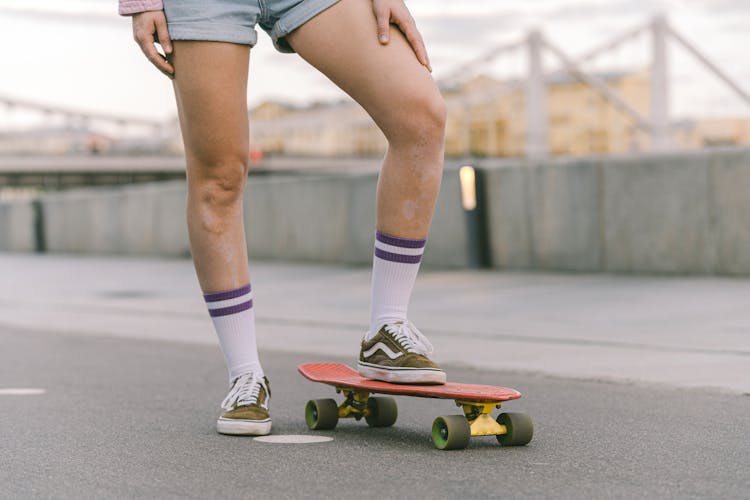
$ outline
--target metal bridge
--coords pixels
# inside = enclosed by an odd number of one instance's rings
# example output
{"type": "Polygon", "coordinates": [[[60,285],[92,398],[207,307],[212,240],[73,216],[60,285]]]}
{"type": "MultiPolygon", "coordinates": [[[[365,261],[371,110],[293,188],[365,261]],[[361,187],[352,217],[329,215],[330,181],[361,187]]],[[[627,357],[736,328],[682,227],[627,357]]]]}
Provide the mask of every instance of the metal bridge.
{"type": "MultiPolygon", "coordinates": [[[[673,149],[670,101],[670,84],[668,76],[671,62],[668,56],[667,43],[675,43],[696,59],[707,71],[727,86],[746,103],[750,105],[750,94],[720,68],[694,44],[672,27],[664,16],[657,16],[642,25],[624,31],[597,45],[578,57],[569,54],[545,34],[538,30],[532,30],[516,41],[493,47],[479,57],[460,65],[438,81],[445,88],[452,86],[501,57],[508,55],[525,58],[525,77],[516,82],[504,83],[466,95],[449,97],[448,108],[462,108],[465,116],[469,116],[472,107],[495,99],[512,88],[523,88],[526,95],[526,155],[531,158],[544,158],[547,154],[548,121],[546,76],[563,72],[588,86],[628,118],[635,128],[650,136],[652,149],[662,151],[673,149]],[[651,107],[647,116],[641,113],[598,75],[586,69],[587,64],[642,36],[650,36],[651,107]],[[544,68],[544,57],[548,53],[557,64],[555,68],[544,68]]],[[[18,109],[38,113],[46,119],[59,118],[70,124],[87,127],[93,124],[105,124],[119,128],[139,127],[145,129],[151,136],[165,137],[177,128],[176,120],[161,121],[102,113],[94,113],[0,95],[0,109],[18,109]]],[[[254,129],[276,133],[302,127],[318,127],[321,121],[332,120],[354,126],[369,122],[367,116],[353,104],[320,109],[286,118],[254,122],[254,129]]],[[[464,125],[467,135],[469,127],[464,125]]]]}
{"type": "MultiPolygon", "coordinates": [[[[563,71],[588,86],[630,119],[635,127],[650,135],[652,149],[659,152],[674,148],[671,140],[670,85],[669,79],[670,65],[667,49],[667,42],[674,42],[696,59],[705,69],[726,85],[747,104],[750,105],[750,94],[745,90],[696,46],[670,25],[666,17],[656,16],[646,23],[618,34],[592,48],[580,57],[573,57],[539,30],[532,30],[519,41],[494,47],[481,56],[458,67],[440,81],[445,85],[460,81],[464,75],[508,53],[525,53],[527,64],[527,74],[524,82],[516,85],[525,85],[527,126],[526,155],[532,158],[546,157],[547,133],[548,128],[547,117],[545,76],[553,72],[563,71]],[[649,116],[645,116],[628,103],[619,93],[598,76],[584,69],[586,64],[644,35],[651,37],[650,64],[651,88],[651,106],[649,116]],[[546,50],[560,65],[551,71],[543,68],[543,56],[546,50]]],[[[452,104],[466,107],[467,114],[470,106],[493,100],[499,92],[507,91],[507,85],[493,91],[475,96],[470,96],[452,104]]]]}

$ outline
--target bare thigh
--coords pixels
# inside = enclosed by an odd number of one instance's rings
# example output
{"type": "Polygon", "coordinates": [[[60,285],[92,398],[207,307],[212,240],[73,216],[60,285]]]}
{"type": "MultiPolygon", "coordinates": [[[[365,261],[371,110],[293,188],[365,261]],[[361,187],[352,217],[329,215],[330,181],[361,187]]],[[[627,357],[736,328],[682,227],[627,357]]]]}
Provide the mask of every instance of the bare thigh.
{"type": "Polygon", "coordinates": [[[391,25],[391,41],[386,45],[380,45],[377,36],[377,27],[371,0],[342,0],[306,23],[288,36],[288,40],[297,53],[324,74],[359,103],[372,117],[391,142],[397,141],[400,126],[410,119],[416,106],[426,107],[428,113],[444,113],[443,105],[438,88],[427,69],[419,63],[412,49],[400,31],[391,25]]]}
{"type": "Polygon", "coordinates": [[[200,176],[205,173],[196,169],[207,170],[221,158],[231,155],[247,155],[249,148],[249,135],[247,109],[247,86],[250,48],[246,45],[218,42],[188,41],[174,41],[174,53],[172,59],[175,69],[174,86],[181,128],[185,145],[189,176],[200,176]]]}

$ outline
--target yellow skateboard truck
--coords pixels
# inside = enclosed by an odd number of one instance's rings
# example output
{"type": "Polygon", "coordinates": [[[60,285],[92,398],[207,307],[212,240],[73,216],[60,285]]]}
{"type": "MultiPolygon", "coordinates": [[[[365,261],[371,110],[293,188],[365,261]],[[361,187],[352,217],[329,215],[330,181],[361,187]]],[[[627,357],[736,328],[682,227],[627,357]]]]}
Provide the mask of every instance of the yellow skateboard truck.
{"type": "Polygon", "coordinates": [[[305,419],[309,428],[315,430],[334,429],[341,418],[353,418],[358,421],[364,418],[370,427],[391,427],[399,417],[395,399],[391,397],[376,397],[371,394],[384,394],[443,399],[452,399],[463,411],[463,415],[440,416],[435,419],[432,426],[432,441],[439,450],[464,449],[472,436],[495,436],[502,446],[523,446],[530,442],[533,436],[533,424],[530,417],[523,413],[500,413],[495,420],[490,414],[504,402],[518,398],[522,395],[513,389],[484,385],[448,383],[441,385],[403,385],[365,379],[348,366],[333,363],[303,364],[298,367],[301,374],[310,380],[334,386],[337,393],[343,394],[344,400],[339,404],[333,399],[310,400],[305,407],[305,419]]]}

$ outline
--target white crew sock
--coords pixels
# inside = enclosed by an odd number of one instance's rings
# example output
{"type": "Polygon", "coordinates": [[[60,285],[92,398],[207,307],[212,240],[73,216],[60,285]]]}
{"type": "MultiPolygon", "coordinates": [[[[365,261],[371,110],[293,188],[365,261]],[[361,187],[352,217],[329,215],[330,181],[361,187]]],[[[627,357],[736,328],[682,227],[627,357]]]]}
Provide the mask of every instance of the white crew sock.
{"type": "Polygon", "coordinates": [[[370,319],[370,329],[366,336],[368,340],[376,335],[384,324],[407,320],[407,308],[419,268],[426,240],[405,239],[387,235],[378,231],[376,235],[373,262],[370,319]]]}
{"type": "Polygon", "coordinates": [[[263,371],[260,363],[256,345],[255,324],[251,286],[249,284],[237,289],[203,295],[205,300],[216,331],[229,373],[230,384],[239,376],[248,372],[254,372],[263,377],[263,371]]]}

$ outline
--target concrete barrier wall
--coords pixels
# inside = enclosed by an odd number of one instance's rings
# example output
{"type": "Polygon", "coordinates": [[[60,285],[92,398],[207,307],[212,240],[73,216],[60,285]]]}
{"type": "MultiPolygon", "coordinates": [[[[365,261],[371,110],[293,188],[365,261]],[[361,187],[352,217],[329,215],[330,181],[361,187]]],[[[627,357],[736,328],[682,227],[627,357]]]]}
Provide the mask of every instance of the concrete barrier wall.
{"type": "MultiPolygon", "coordinates": [[[[375,224],[375,194],[377,183],[377,174],[331,174],[316,176],[287,176],[251,177],[245,194],[244,207],[249,256],[253,258],[356,264],[371,263],[375,224]]],[[[82,189],[46,194],[41,197],[46,247],[49,252],[181,256],[190,255],[185,218],[186,185],[181,180],[116,188],[82,189]]],[[[425,254],[425,266],[440,267],[461,267],[466,265],[466,236],[459,199],[458,177],[455,170],[447,169],[445,175],[430,237],[430,245],[425,254]]]]}
{"type": "Polygon", "coordinates": [[[540,164],[483,162],[482,167],[486,169],[491,253],[495,267],[509,269],[547,269],[551,270],[697,274],[710,273],[740,275],[750,274],[750,151],[737,149],[711,152],[647,155],[550,161],[540,164]]]}
{"type": "Polygon", "coordinates": [[[746,275],[750,274],[750,150],[739,150],[720,155],[714,155],[711,159],[711,174],[709,178],[709,189],[711,194],[709,220],[709,236],[714,243],[711,247],[715,273],[719,274],[746,275]]]}
{"type": "Polygon", "coordinates": [[[337,261],[350,262],[349,228],[351,191],[348,177],[325,177],[308,178],[292,177],[250,179],[245,197],[245,218],[249,255],[254,258],[332,262],[337,261]]]}
{"type": "Polygon", "coordinates": [[[663,273],[709,272],[713,270],[711,255],[715,242],[709,237],[709,216],[712,193],[709,187],[710,163],[708,154],[681,155],[609,161],[603,163],[603,193],[601,210],[604,227],[601,244],[604,249],[605,270],[620,272],[636,272],[640,270],[663,273]]]}
{"type": "Polygon", "coordinates": [[[44,224],[44,235],[47,251],[71,253],[118,254],[181,256],[190,255],[184,213],[186,190],[184,181],[169,182],[139,185],[117,188],[82,189],[46,194],[41,197],[41,201],[44,224]]]}
{"type": "MultiPolygon", "coordinates": [[[[482,160],[473,163],[485,172],[489,247],[495,269],[534,269],[567,271],[750,275],[750,150],[737,149],[714,152],[557,160],[535,163],[482,160]]],[[[184,214],[186,190],[184,181],[70,191],[41,195],[43,235],[34,234],[34,211],[32,202],[0,203],[0,250],[32,251],[38,238],[46,242],[47,251],[62,252],[180,256],[190,255],[184,214]]],[[[371,261],[375,221],[376,173],[251,177],[245,197],[245,219],[250,258],[274,259],[366,265],[371,261]]],[[[455,165],[446,168],[425,256],[425,267],[466,267],[468,260],[466,218],[461,206],[457,170],[455,165]]]]}
{"type": "Polygon", "coordinates": [[[30,200],[20,201],[0,201],[0,251],[23,252],[29,252],[34,251],[36,246],[34,226],[34,215],[33,202],[30,200]]]}
{"type": "MultiPolygon", "coordinates": [[[[377,174],[351,175],[342,176],[288,177],[251,179],[245,197],[245,219],[249,256],[258,258],[355,264],[371,263],[375,226],[375,197],[377,182],[377,174]]],[[[425,266],[444,267],[463,267],[467,263],[466,236],[459,196],[458,176],[455,169],[446,169],[424,259],[425,266]]]]}
{"type": "Polygon", "coordinates": [[[599,168],[596,163],[578,160],[551,163],[492,166],[485,164],[490,244],[493,264],[500,268],[523,269],[561,269],[581,271],[595,271],[601,268],[599,192],[599,168]]]}

